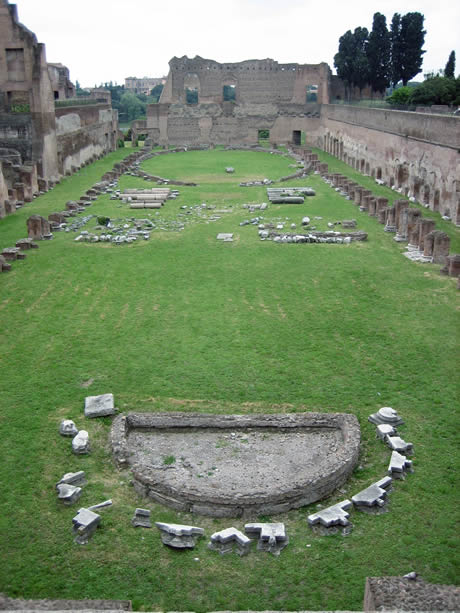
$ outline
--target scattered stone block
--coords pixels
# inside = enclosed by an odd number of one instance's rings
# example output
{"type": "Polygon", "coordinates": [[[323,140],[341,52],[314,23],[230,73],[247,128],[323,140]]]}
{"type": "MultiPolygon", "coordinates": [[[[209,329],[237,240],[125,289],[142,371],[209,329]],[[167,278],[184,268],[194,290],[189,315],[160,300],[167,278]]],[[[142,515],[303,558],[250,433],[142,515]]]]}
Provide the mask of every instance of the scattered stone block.
{"type": "Polygon", "coordinates": [[[342,227],[345,228],[354,228],[358,225],[357,224],[356,220],[352,219],[353,220],[343,220],[341,223],[342,227]]]}
{"type": "Polygon", "coordinates": [[[56,487],[61,484],[68,484],[76,486],[82,486],[86,484],[85,473],[84,471],[79,471],[75,472],[65,473],[61,479],[56,485],[56,487]]]}
{"type": "Polygon", "coordinates": [[[18,259],[19,249],[20,248],[15,247],[12,247],[3,249],[1,254],[6,261],[11,262],[9,261],[14,261],[18,259]]]}
{"type": "Polygon", "coordinates": [[[235,169],[232,167],[226,167],[225,171],[230,174],[235,172],[235,169]]]}
{"type": "Polygon", "coordinates": [[[96,530],[101,520],[101,516],[86,508],[81,508],[73,519],[73,532],[75,536],[74,540],[77,544],[86,545],[96,530]]]}
{"type": "Polygon", "coordinates": [[[212,534],[208,548],[212,550],[217,551],[222,555],[230,553],[234,550],[234,546],[236,545],[236,553],[241,556],[245,555],[249,552],[251,541],[251,539],[249,538],[236,528],[231,527],[212,534]]]}
{"type": "Polygon", "coordinates": [[[151,528],[152,526],[150,519],[150,510],[140,508],[136,508],[134,515],[131,522],[134,527],[138,527],[151,528]]]}
{"type": "Polygon", "coordinates": [[[351,524],[348,520],[349,514],[346,510],[352,506],[352,503],[349,499],[328,507],[308,516],[307,520],[310,526],[318,525],[322,530],[320,531],[324,534],[332,534],[337,532],[341,528],[350,528],[351,524]]]}
{"type": "Polygon", "coordinates": [[[219,233],[217,236],[217,240],[221,240],[225,242],[232,242],[233,240],[233,233],[219,233]]]}
{"type": "Polygon", "coordinates": [[[285,531],[285,527],[283,523],[249,523],[245,525],[245,532],[250,535],[258,535],[258,542],[257,549],[261,551],[266,551],[275,555],[279,555],[282,550],[286,547],[289,541],[285,531]]]}
{"type": "Polygon", "coordinates": [[[382,440],[385,440],[386,435],[387,436],[392,436],[396,434],[396,430],[392,425],[388,424],[379,424],[376,429],[377,437],[382,440]]]}
{"type": "Polygon", "coordinates": [[[204,530],[201,528],[192,526],[176,524],[168,524],[160,522],[156,522],[155,525],[160,531],[162,543],[170,547],[179,549],[190,548],[194,548],[200,536],[204,535],[204,530]]]}
{"type": "Polygon", "coordinates": [[[0,272],[6,272],[11,270],[11,264],[7,262],[6,258],[2,255],[0,255],[0,272]]]}
{"type": "Polygon", "coordinates": [[[88,509],[92,511],[102,508],[104,508],[113,504],[113,502],[110,498],[109,500],[104,501],[95,505],[89,506],[88,509]]]}
{"type": "Polygon", "coordinates": [[[33,215],[28,218],[27,222],[28,236],[29,238],[38,240],[42,240],[50,234],[50,227],[49,223],[46,219],[39,215],[33,215]]]}
{"type": "Polygon", "coordinates": [[[460,254],[453,254],[445,257],[446,262],[445,265],[440,271],[441,274],[446,274],[451,277],[458,277],[460,274],[460,254]]]}
{"type": "Polygon", "coordinates": [[[376,425],[384,424],[388,424],[394,427],[398,426],[403,424],[404,422],[399,416],[396,410],[390,407],[382,407],[378,412],[369,416],[368,421],[376,425]]]}
{"type": "Polygon", "coordinates": [[[385,441],[390,448],[391,449],[403,453],[411,453],[413,448],[413,444],[405,442],[403,439],[398,436],[386,436],[385,441]]]}
{"type": "Polygon", "coordinates": [[[77,435],[73,438],[72,443],[72,452],[78,455],[88,454],[90,450],[89,440],[89,436],[88,432],[84,430],[80,430],[77,435]]]}
{"type": "Polygon", "coordinates": [[[58,494],[58,499],[62,501],[64,505],[69,506],[75,503],[80,497],[82,492],[82,488],[69,484],[63,483],[59,483],[56,487],[58,494]]]}
{"type": "Polygon", "coordinates": [[[84,412],[86,417],[92,418],[115,415],[116,409],[114,406],[114,395],[110,393],[96,396],[90,396],[85,398],[85,407],[84,412]]]}
{"type": "Polygon", "coordinates": [[[352,497],[352,501],[358,511],[373,511],[383,509],[386,501],[387,490],[390,486],[392,482],[392,478],[388,475],[352,497]]]}
{"type": "Polygon", "coordinates": [[[23,251],[35,248],[38,248],[38,245],[32,241],[33,240],[29,238],[25,238],[23,239],[19,239],[16,243],[16,247],[23,251]]]}
{"type": "Polygon", "coordinates": [[[394,478],[400,479],[404,479],[406,472],[413,472],[412,461],[408,459],[397,451],[393,451],[391,457],[390,462],[388,468],[388,475],[394,478]]]}
{"type": "Polygon", "coordinates": [[[63,436],[71,437],[75,437],[78,433],[78,429],[75,424],[75,423],[71,420],[66,419],[61,421],[59,428],[59,433],[63,436]]]}

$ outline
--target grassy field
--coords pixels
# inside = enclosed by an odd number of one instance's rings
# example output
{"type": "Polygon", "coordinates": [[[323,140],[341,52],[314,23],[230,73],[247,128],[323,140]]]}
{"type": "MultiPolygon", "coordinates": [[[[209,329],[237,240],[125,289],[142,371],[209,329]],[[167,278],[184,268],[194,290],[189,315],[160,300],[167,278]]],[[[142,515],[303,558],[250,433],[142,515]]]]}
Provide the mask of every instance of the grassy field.
{"type": "MultiPolygon", "coordinates": [[[[369,233],[368,242],[349,245],[277,244],[259,241],[256,227],[238,224],[253,216],[242,204],[267,200],[264,188],[238,188],[240,180],[289,175],[291,159],[262,153],[214,151],[170,154],[149,160],[143,167],[153,174],[200,183],[198,187],[180,188],[180,197],[150,217],[156,226],[150,241],[120,246],[75,243],[73,233],[58,233],[0,277],[1,359],[0,458],[0,591],[14,598],[131,598],[137,610],[362,610],[365,576],[400,575],[415,570],[426,580],[445,584],[458,582],[458,296],[456,280],[439,275],[439,266],[412,263],[401,255],[403,248],[373,220],[314,176],[288,184],[313,186],[318,194],[301,205],[270,206],[263,219],[299,224],[304,214],[314,218],[317,229],[326,229],[328,221],[357,218],[358,228],[369,233]],[[209,552],[206,547],[211,532],[233,525],[241,530],[245,521],[203,518],[175,512],[137,497],[131,486],[129,473],[115,470],[108,443],[111,419],[84,421],[84,396],[112,392],[121,411],[195,411],[220,413],[338,411],[355,413],[362,427],[362,446],[359,465],[342,491],[322,504],[341,501],[385,475],[390,453],[377,439],[367,416],[382,406],[392,406],[406,419],[400,435],[415,445],[414,474],[393,486],[388,513],[376,516],[353,512],[354,529],[349,536],[314,536],[305,520],[317,505],[265,519],[285,522],[291,542],[278,558],[258,552],[242,558],[209,552]],[[207,532],[194,551],[177,552],[161,546],[159,532],[131,528],[130,519],[136,506],[151,508],[153,520],[200,525],[207,532]],[[86,548],[73,544],[71,524],[77,508],[113,498],[113,507],[101,511],[102,524],[86,548]],[[54,485],[66,471],[85,470],[89,481],[77,506],[69,508],[58,505],[54,485]],[[90,433],[92,455],[75,457],[68,441],[57,434],[61,419],[70,418],[90,433]],[[216,242],[217,232],[235,232],[234,243],[216,242]],[[217,206],[213,212],[195,207],[203,203],[217,206]],[[226,210],[216,222],[209,219],[218,210],[226,210]],[[233,176],[225,173],[227,165],[236,168],[233,176]],[[179,220],[185,229],[173,232],[179,220]]],[[[87,167],[11,217],[0,220],[0,248],[26,236],[26,217],[62,210],[67,200],[76,199],[119,159],[131,151],[122,149],[87,167]]],[[[147,216],[103,195],[86,212],[118,219],[147,216]]],[[[392,200],[399,196],[325,154],[320,155],[336,171],[343,172],[392,200]]],[[[451,236],[454,251],[460,251],[459,231],[430,212],[451,236]]],[[[120,187],[143,186],[141,179],[125,176],[120,187]]]]}

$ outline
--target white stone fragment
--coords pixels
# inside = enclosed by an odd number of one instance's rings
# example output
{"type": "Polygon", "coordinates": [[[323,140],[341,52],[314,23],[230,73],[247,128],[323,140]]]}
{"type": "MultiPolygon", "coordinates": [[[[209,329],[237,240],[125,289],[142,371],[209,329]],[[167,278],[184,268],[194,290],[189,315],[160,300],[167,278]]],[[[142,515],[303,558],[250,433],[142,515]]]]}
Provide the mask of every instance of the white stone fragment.
{"type": "Polygon", "coordinates": [[[245,525],[245,532],[250,535],[254,534],[258,535],[259,540],[257,546],[258,550],[266,551],[271,553],[274,555],[279,555],[282,549],[288,545],[288,538],[285,531],[285,527],[283,523],[249,523],[245,525]]]}
{"type": "Polygon", "coordinates": [[[387,436],[385,440],[390,449],[403,453],[410,453],[413,448],[413,444],[405,442],[401,437],[397,436],[387,436]]]}
{"type": "Polygon", "coordinates": [[[376,433],[378,438],[382,440],[384,440],[386,436],[392,436],[396,434],[396,430],[392,425],[388,424],[379,424],[376,429],[376,433]]]}
{"type": "Polygon", "coordinates": [[[114,395],[110,393],[96,396],[90,396],[85,398],[85,407],[84,412],[86,417],[91,418],[114,415],[116,412],[114,405],[114,395]]]}
{"type": "Polygon", "coordinates": [[[393,451],[391,457],[390,462],[388,468],[388,475],[394,478],[403,479],[405,478],[405,472],[412,472],[412,461],[408,459],[397,451],[393,451]]]}
{"type": "Polygon", "coordinates": [[[333,505],[308,516],[307,521],[312,526],[319,523],[326,527],[330,527],[336,525],[346,526],[350,524],[348,520],[349,514],[345,511],[352,506],[352,502],[349,499],[333,505]]]}
{"type": "Polygon", "coordinates": [[[58,499],[62,501],[66,505],[70,505],[74,503],[80,498],[82,492],[82,488],[68,484],[58,484],[56,487],[58,494],[58,499]]]}
{"type": "Polygon", "coordinates": [[[72,441],[72,451],[78,455],[85,454],[89,453],[90,448],[89,445],[89,435],[87,431],[81,429],[72,441]]]}
{"type": "Polygon", "coordinates": [[[375,506],[382,507],[384,506],[387,493],[386,489],[390,486],[392,481],[391,477],[387,476],[358,493],[352,497],[353,504],[359,509],[362,507],[371,507],[375,506]]]}
{"type": "Polygon", "coordinates": [[[169,524],[160,522],[156,522],[155,525],[160,531],[161,537],[163,544],[171,547],[180,549],[189,548],[194,548],[198,539],[204,534],[204,530],[201,528],[187,525],[173,524],[169,524]]]}
{"type": "Polygon", "coordinates": [[[61,421],[59,428],[59,432],[62,436],[73,437],[77,435],[78,433],[78,429],[75,424],[72,420],[71,420],[66,419],[61,421]]]}

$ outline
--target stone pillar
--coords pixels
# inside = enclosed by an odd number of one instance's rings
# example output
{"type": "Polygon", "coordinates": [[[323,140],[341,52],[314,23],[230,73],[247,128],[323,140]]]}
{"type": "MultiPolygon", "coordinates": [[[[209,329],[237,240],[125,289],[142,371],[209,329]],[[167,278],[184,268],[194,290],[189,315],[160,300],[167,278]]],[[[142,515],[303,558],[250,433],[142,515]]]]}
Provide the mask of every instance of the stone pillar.
{"type": "Polygon", "coordinates": [[[408,241],[410,246],[415,248],[418,247],[418,243],[420,231],[420,225],[422,220],[422,216],[418,216],[414,221],[413,225],[408,227],[408,241]]]}
{"type": "MultiPolygon", "coordinates": [[[[445,265],[447,256],[449,255],[450,243],[450,239],[449,235],[441,231],[434,231],[435,237],[434,235],[433,253],[432,251],[433,263],[445,265]]],[[[434,233],[432,232],[427,235],[428,236],[434,233]]],[[[426,241],[427,237],[425,237],[425,245],[426,241]]]]}
{"type": "Polygon", "coordinates": [[[424,251],[424,237],[430,232],[435,229],[435,220],[426,218],[421,218],[420,221],[419,226],[418,247],[420,251],[424,251]]]}
{"type": "Polygon", "coordinates": [[[39,191],[42,192],[47,192],[48,190],[48,181],[40,177],[38,179],[38,183],[39,191]]]}
{"type": "Polygon", "coordinates": [[[17,182],[18,183],[14,183],[13,187],[16,192],[16,197],[18,202],[19,201],[24,202],[24,198],[25,192],[23,183],[17,182]]]}
{"type": "Polygon", "coordinates": [[[361,204],[361,200],[363,189],[362,187],[355,187],[354,192],[354,201],[357,206],[360,206],[361,204]]]}
{"type": "Polygon", "coordinates": [[[11,203],[16,203],[17,199],[18,201],[17,193],[16,189],[12,188],[9,188],[8,191],[8,198],[11,203]]]}
{"type": "Polygon", "coordinates": [[[369,198],[366,202],[366,197],[371,196],[369,197],[373,197],[372,191],[370,190],[362,189],[361,194],[360,210],[364,211],[368,211],[368,206],[369,198]]]}
{"type": "Polygon", "coordinates": [[[388,207],[388,200],[387,198],[379,197],[380,198],[376,198],[375,213],[376,217],[379,217],[379,212],[387,207],[388,207]]]}
{"type": "Polygon", "coordinates": [[[386,210],[385,222],[385,226],[384,230],[387,232],[391,232],[392,233],[396,232],[395,221],[395,211],[394,207],[388,207],[386,210]]]}
{"type": "Polygon", "coordinates": [[[433,231],[428,233],[425,237],[424,244],[424,248],[423,255],[426,257],[432,257],[433,255],[434,242],[435,238],[436,231],[433,231]]]}
{"type": "Polygon", "coordinates": [[[445,265],[440,271],[441,274],[446,274],[452,277],[458,277],[460,274],[460,254],[453,254],[447,256],[445,265]]]}
{"type": "Polygon", "coordinates": [[[400,219],[402,212],[405,208],[409,208],[410,205],[408,201],[404,199],[402,199],[394,201],[393,205],[395,209],[395,224],[398,232],[399,232],[400,226],[400,219]]]}
{"type": "Polygon", "coordinates": [[[387,212],[390,207],[383,207],[379,209],[377,213],[378,222],[382,224],[386,224],[386,220],[387,212]]]}
{"type": "Polygon", "coordinates": [[[374,200],[374,196],[371,194],[372,195],[367,194],[367,195],[362,196],[362,203],[360,207],[360,210],[364,211],[368,211],[369,209],[370,204],[371,200],[374,200]]]}
{"type": "Polygon", "coordinates": [[[422,214],[420,210],[413,208],[409,208],[405,214],[407,218],[406,239],[410,244],[414,244],[411,239],[411,237],[415,236],[414,232],[418,219],[420,219],[422,214]]]}
{"type": "Polygon", "coordinates": [[[22,165],[20,173],[21,180],[24,190],[24,199],[23,197],[24,202],[32,202],[34,189],[33,188],[33,170],[22,165]]]}
{"type": "Polygon", "coordinates": [[[44,218],[39,215],[33,215],[27,219],[28,238],[41,240],[50,236],[50,225],[48,221],[44,218]]]}
{"type": "Polygon", "coordinates": [[[373,197],[369,197],[368,207],[368,212],[369,216],[371,216],[376,217],[376,210],[377,198],[373,197]]]}

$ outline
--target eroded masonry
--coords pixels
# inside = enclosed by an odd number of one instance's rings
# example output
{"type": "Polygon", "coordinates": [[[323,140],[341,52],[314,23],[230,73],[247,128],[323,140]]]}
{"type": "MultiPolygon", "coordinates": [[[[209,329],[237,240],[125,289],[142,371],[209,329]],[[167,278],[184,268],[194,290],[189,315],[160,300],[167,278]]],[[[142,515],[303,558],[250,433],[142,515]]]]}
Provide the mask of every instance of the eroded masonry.
{"type": "Polygon", "coordinates": [[[460,161],[459,156],[460,122],[458,117],[432,113],[371,109],[339,104],[345,98],[343,83],[332,74],[327,64],[282,64],[270,59],[221,64],[198,56],[192,59],[185,57],[170,60],[170,69],[159,104],[149,105],[146,121],[134,122],[133,137],[144,132],[153,143],[163,145],[256,145],[262,138],[273,147],[278,144],[307,145],[318,147],[337,157],[361,172],[372,176],[427,207],[460,223],[460,161]]]}
{"type": "Polygon", "coordinates": [[[60,63],[47,63],[45,45],[37,42],[36,36],[18,21],[17,6],[9,4],[7,0],[0,1],[0,217],[13,212],[41,192],[45,191],[64,175],[72,173],[110,151],[115,150],[118,133],[118,113],[112,109],[109,92],[94,91],[88,100],[75,99],[75,89],[69,78],[69,70],[60,63]]]}

